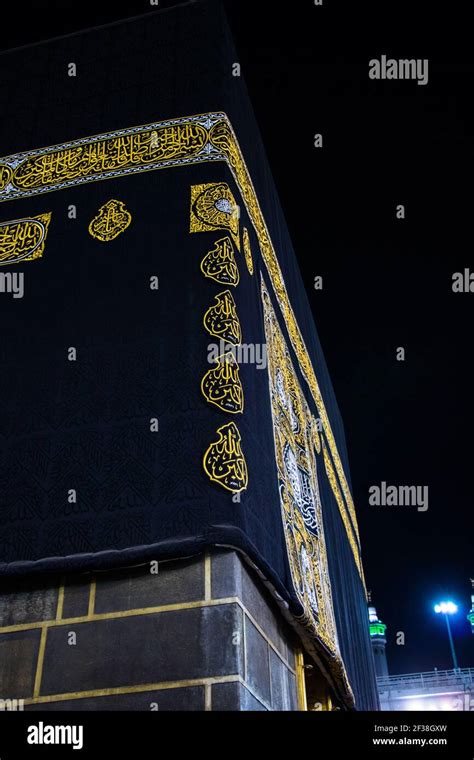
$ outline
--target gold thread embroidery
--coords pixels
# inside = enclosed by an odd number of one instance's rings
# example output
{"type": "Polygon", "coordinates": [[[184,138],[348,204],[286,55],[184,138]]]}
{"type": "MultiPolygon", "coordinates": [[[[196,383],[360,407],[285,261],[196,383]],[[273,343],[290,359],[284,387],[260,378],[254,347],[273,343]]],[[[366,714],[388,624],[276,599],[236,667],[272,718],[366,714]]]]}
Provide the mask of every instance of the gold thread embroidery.
{"type": "Polygon", "coordinates": [[[203,319],[204,326],[211,335],[235,345],[240,344],[242,339],[241,327],[237,314],[235,303],[231,291],[227,290],[220,293],[215,296],[216,303],[210,307],[206,312],[203,319]]]}
{"type": "Polygon", "coordinates": [[[45,247],[45,243],[51,217],[51,213],[47,213],[36,216],[0,223],[0,266],[26,261],[30,261],[42,256],[45,247]]]}
{"type": "Polygon", "coordinates": [[[239,366],[232,352],[230,351],[217,358],[217,366],[209,370],[204,376],[201,383],[201,389],[204,396],[209,403],[213,404],[223,411],[234,414],[243,413],[244,407],[243,387],[239,375],[239,366]]]}
{"type": "Polygon", "coordinates": [[[203,162],[225,161],[231,170],[256,233],[263,258],[302,372],[314,399],[344,497],[341,514],[348,512],[351,520],[345,520],[348,530],[347,536],[364,584],[360,554],[357,522],[352,497],[313,366],[291,306],[277,258],[256,194],[237,139],[226,114],[222,112],[211,112],[123,130],[113,133],[93,136],[54,146],[1,158],[0,202],[66,188],[70,186],[133,173],[203,162]],[[18,172],[19,182],[14,178],[18,172]]]}
{"type": "Polygon", "coordinates": [[[259,203],[236,137],[228,120],[223,120],[210,127],[210,142],[225,154],[240,190],[245,206],[255,228],[259,241],[261,252],[271,279],[272,285],[286,324],[292,345],[299,361],[301,370],[312,393],[335,464],[337,473],[341,483],[345,499],[344,512],[346,503],[350,516],[348,537],[362,580],[363,576],[359,546],[359,537],[354,505],[325,406],[313,366],[288,297],[283,277],[259,203]]]}
{"type": "Polygon", "coordinates": [[[195,155],[201,151],[207,142],[208,135],[206,129],[198,124],[176,124],[150,130],[145,129],[136,133],[113,136],[91,142],[28,157],[17,166],[10,183],[19,190],[30,190],[75,180],[85,176],[92,178],[117,171],[122,172],[129,168],[195,155]]]}
{"type": "Polygon", "coordinates": [[[261,288],[268,359],[268,370],[274,434],[275,451],[282,516],[293,584],[304,610],[303,623],[310,628],[334,655],[338,653],[337,635],[333,611],[331,587],[328,568],[316,463],[312,449],[311,418],[310,412],[297,378],[291,358],[262,278],[261,288]]]}
{"type": "Polygon", "coordinates": [[[254,270],[252,254],[248,230],[245,226],[243,229],[243,247],[245,258],[246,264],[250,275],[253,275],[254,270]]]}
{"type": "Polygon", "coordinates": [[[311,417],[311,424],[310,426],[312,441],[317,453],[320,454],[321,452],[321,439],[318,431],[316,418],[311,417]]]}
{"type": "Polygon", "coordinates": [[[238,249],[240,250],[239,237],[239,218],[240,212],[239,207],[227,183],[221,182],[195,185],[191,186],[191,199],[190,232],[212,231],[218,229],[225,229],[229,230],[238,249]]]}
{"type": "Polygon", "coordinates": [[[13,169],[7,165],[0,165],[0,191],[7,187],[11,180],[13,176],[13,169]]]}
{"type": "Polygon", "coordinates": [[[246,489],[248,484],[248,475],[246,462],[241,447],[241,437],[238,429],[233,421],[217,429],[218,440],[210,445],[204,455],[203,462],[204,470],[212,481],[217,483],[233,493],[237,493],[246,489]]]}
{"type": "Polygon", "coordinates": [[[130,225],[132,217],[129,211],[126,210],[125,205],[122,201],[112,199],[101,206],[98,213],[91,221],[88,228],[90,235],[101,241],[108,242],[114,239],[126,229],[130,225]]]}
{"type": "Polygon", "coordinates": [[[215,245],[204,257],[201,263],[201,270],[205,277],[212,279],[220,284],[237,286],[240,280],[239,272],[234,253],[233,245],[231,238],[227,236],[216,241],[215,245]]]}

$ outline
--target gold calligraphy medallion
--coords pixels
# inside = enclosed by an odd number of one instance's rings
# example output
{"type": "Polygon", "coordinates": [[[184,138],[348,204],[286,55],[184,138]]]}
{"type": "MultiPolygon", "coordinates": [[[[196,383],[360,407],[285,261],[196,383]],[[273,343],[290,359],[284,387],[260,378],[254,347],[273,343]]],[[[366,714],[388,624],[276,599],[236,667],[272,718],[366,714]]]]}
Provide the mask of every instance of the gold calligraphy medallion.
{"type": "Polygon", "coordinates": [[[132,217],[130,213],[125,208],[125,203],[112,199],[100,207],[98,214],[92,220],[89,225],[89,232],[92,236],[101,241],[108,242],[114,239],[126,229],[130,225],[132,217]]]}
{"type": "Polygon", "coordinates": [[[205,471],[211,480],[218,483],[226,489],[234,493],[240,492],[246,489],[248,484],[248,474],[246,462],[240,445],[241,437],[238,429],[233,421],[217,429],[218,440],[210,445],[203,458],[203,464],[205,471]]]}
{"type": "Polygon", "coordinates": [[[233,245],[230,237],[227,236],[215,242],[215,247],[209,251],[204,257],[201,263],[201,270],[205,276],[221,284],[228,285],[237,286],[240,280],[239,272],[235,258],[233,245]]]}
{"type": "Polygon", "coordinates": [[[231,234],[236,246],[240,251],[239,232],[239,225],[240,209],[227,183],[210,183],[191,186],[191,201],[190,232],[212,231],[218,229],[227,229],[231,234]]]}
{"type": "Polygon", "coordinates": [[[213,404],[223,411],[234,414],[243,413],[244,405],[243,389],[239,374],[239,367],[237,362],[231,351],[230,351],[217,358],[217,366],[209,370],[202,379],[201,385],[201,389],[204,396],[209,403],[213,404]]]}
{"type": "Polygon", "coordinates": [[[216,303],[207,310],[204,316],[203,321],[205,328],[212,336],[217,337],[232,344],[236,345],[241,343],[242,336],[240,324],[237,314],[235,302],[230,291],[227,290],[220,293],[215,296],[216,303]]]}
{"type": "Polygon", "coordinates": [[[0,223],[0,266],[25,261],[33,260],[42,256],[45,247],[45,243],[51,217],[51,213],[47,213],[36,216],[0,223]]]}

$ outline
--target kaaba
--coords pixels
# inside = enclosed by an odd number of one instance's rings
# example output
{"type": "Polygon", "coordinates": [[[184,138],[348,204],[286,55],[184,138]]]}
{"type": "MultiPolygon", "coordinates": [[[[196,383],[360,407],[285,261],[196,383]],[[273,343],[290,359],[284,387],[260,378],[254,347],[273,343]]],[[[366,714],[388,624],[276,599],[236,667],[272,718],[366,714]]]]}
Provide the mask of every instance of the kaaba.
{"type": "MultiPolygon", "coordinates": [[[[2,312],[0,431],[0,700],[22,700],[25,710],[369,710],[378,708],[361,551],[342,421],[300,273],[221,2],[206,0],[187,3],[5,53],[0,58],[0,98],[5,107],[0,127],[0,293],[2,312]]],[[[300,116],[282,111],[287,137],[281,150],[297,150],[300,116]]]]}

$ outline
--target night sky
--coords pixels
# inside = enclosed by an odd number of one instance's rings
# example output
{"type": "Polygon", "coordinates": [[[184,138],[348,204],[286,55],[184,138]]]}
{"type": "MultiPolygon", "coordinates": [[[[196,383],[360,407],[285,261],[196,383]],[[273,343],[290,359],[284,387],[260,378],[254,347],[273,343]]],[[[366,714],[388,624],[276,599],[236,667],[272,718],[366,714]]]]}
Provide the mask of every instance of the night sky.
{"type": "MultiPolygon", "coordinates": [[[[226,4],[242,67],[311,304],[345,426],[367,583],[381,619],[388,625],[389,671],[399,673],[452,667],[444,621],[433,613],[433,603],[449,596],[461,606],[452,623],[460,667],[474,667],[474,637],[465,618],[470,600],[470,577],[474,577],[472,501],[473,360],[472,320],[474,293],[452,293],[452,274],[474,266],[472,247],[472,184],[474,143],[472,42],[461,2],[435,3],[383,1],[342,3],[328,0],[319,8],[310,0],[287,2],[227,0],[226,4]],[[395,58],[429,58],[429,84],[420,87],[415,81],[371,81],[368,76],[368,61],[383,54],[395,58]],[[429,486],[429,509],[419,513],[415,507],[369,506],[368,488],[380,484],[429,486]],[[395,219],[396,204],[405,204],[406,219],[395,219]],[[316,275],[323,276],[323,291],[315,291],[312,284],[316,275]],[[323,134],[323,149],[313,148],[314,133],[323,134]],[[396,631],[405,632],[405,646],[395,645],[396,631]],[[396,361],[396,348],[402,346],[406,352],[405,362],[396,361]]],[[[147,0],[68,3],[39,0],[9,6],[9,24],[1,23],[0,48],[6,49],[155,10],[147,0]]],[[[2,118],[8,118],[7,104],[2,104],[2,118]]],[[[161,0],[160,7],[175,4],[161,0]]]]}

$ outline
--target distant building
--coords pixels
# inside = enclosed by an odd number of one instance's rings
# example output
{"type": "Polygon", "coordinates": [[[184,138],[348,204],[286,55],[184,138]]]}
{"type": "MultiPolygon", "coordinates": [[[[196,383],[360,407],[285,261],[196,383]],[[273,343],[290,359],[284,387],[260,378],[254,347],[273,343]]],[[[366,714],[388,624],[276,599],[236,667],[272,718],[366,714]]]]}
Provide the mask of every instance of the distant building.
{"type": "Polygon", "coordinates": [[[471,597],[471,607],[469,612],[467,616],[468,621],[469,620],[471,627],[471,631],[474,635],[474,594],[472,594],[471,597]]]}
{"type": "Polygon", "coordinates": [[[415,711],[419,710],[438,711],[474,711],[474,668],[469,668],[455,670],[433,671],[382,677],[377,678],[381,710],[392,711],[415,711]]]}
{"type": "MultiPolygon", "coordinates": [[[[423,672],[389,676],[386,654],[386,625],[379,619],[375,607],[369,607],[369,616],[370,634],[374,656],[381,711],[415,711],[419,710],[438,711],[474,711],[474,669],[471,668],[423,672]]],[[[474,595],[471,599],[473,603],[471,611],[467,616],[473,626],[474,624],[474,595]]]]}
{"type": "Polygon", "coordinates": [[[374,657],[376,673],[377,678],[381,677],[384,678],[388,677],[388,667],[385,649],[387,641],[385,636],[386,626],[378,617],[375,607],[369,607],[369,618],[370,634],[374,657]]]}

